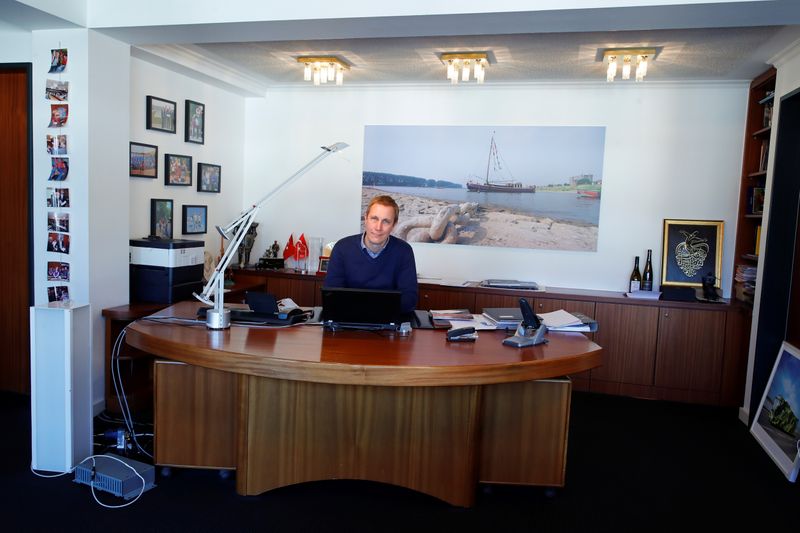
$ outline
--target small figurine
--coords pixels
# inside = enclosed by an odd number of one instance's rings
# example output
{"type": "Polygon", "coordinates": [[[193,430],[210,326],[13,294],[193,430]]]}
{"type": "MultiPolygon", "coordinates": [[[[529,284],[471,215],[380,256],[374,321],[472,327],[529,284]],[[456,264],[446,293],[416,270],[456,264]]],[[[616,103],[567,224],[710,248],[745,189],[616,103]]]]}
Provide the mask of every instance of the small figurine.
{"type": "Polygon", "coordinates": [[[719,299],[719,296],[714,285],[716,280],[713,272],[709,272],[709,273],[702,277],[703,294],[705,299],[711,301],[715,301],[719,299]]]}
{"type": "Polygon", "coordinates": [[[250,257],[250,253],[257,235],[257,229],[258,223],[254,222],[250,227],[245,235],[243,240],[238,249],[238,259],[239,267],[243,268],[249,263],[250,257]]]}
{"type": "Polygon", "coordinates": [[[278,258],[278,255],[280,251],[280,246],[277,242],[277,240],[275,240],[273,244],[270,248],[271,252],[271,257],[274,258],[278,258]]]}

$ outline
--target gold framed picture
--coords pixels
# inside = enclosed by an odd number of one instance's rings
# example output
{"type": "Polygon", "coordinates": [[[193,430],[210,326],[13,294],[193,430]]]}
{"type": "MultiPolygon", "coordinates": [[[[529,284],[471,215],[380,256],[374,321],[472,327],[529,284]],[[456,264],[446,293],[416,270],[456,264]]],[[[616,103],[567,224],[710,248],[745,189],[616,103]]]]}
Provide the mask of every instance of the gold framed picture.
{"type": "Polygon", "coordinates": [[[665,219],[663,226],[663,244],[661,286],[680,286],[701,287],[703,278],[712,274],[715,278],[715,287],[720,288],[721,284],[722,252],[724,221],[665,219]]]}

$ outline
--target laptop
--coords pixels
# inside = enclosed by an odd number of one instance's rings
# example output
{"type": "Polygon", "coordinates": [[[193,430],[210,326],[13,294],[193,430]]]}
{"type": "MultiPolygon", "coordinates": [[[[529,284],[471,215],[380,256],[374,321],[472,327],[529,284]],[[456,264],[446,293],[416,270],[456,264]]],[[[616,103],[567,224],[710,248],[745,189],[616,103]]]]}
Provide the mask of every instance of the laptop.
{"type": "Polygon", "coordinates": [[[343,328],[376,330],[383,329],[396,330],[403,321],[410,321],[401,312],[401,292],[393,290],[359,289],[348,288],[321,288],[322,311],[319,319],[325,326],[334,329],[343,328]]]}

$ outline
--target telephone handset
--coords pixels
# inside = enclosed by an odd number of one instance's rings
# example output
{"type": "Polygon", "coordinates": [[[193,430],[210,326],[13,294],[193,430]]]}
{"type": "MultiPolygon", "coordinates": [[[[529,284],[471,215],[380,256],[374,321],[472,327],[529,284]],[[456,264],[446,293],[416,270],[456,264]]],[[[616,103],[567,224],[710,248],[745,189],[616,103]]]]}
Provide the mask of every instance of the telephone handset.
{"type": "Polygon", "coordinates": [[[520,298],[519,303],[521,312],[523,319],[518,328],[515,335],[507,338],[503,340],[503,344],[519,348],[538,345],[538,344],[547,343],[547,339],[544,338],[547,328],[540,321],[525,298],[520,298]],[[529,334],[529,329],[533,330],[529,334]]]}
{"type": "Polygon", "coordinates": [[[532,309],[528,301],[524,298],[520,298],[519,302],[521,313],[523,318],[522,322],[522,326],[537,329],[539,328],[541,324],[539,319],[532,309]]]}

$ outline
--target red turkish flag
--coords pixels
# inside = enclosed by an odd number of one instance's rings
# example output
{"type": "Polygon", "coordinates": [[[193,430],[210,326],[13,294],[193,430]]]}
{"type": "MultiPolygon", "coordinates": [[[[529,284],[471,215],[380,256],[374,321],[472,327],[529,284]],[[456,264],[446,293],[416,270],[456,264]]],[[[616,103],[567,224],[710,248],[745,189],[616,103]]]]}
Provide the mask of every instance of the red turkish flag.
{"type": "Polygon", "coordinates": [[[300,260],[305,259],[308,255],[308,246],[304,237],[302,233],[297,242],[296,246],[295,259],[300,260]]]}
{"type": "Polygon", "coordinates": [[[296,252],[296,247],[293,238],[293,233],[289,238],[289,239],[283,252],[283,258],[288,259],[294,256],[296,252]]]}

